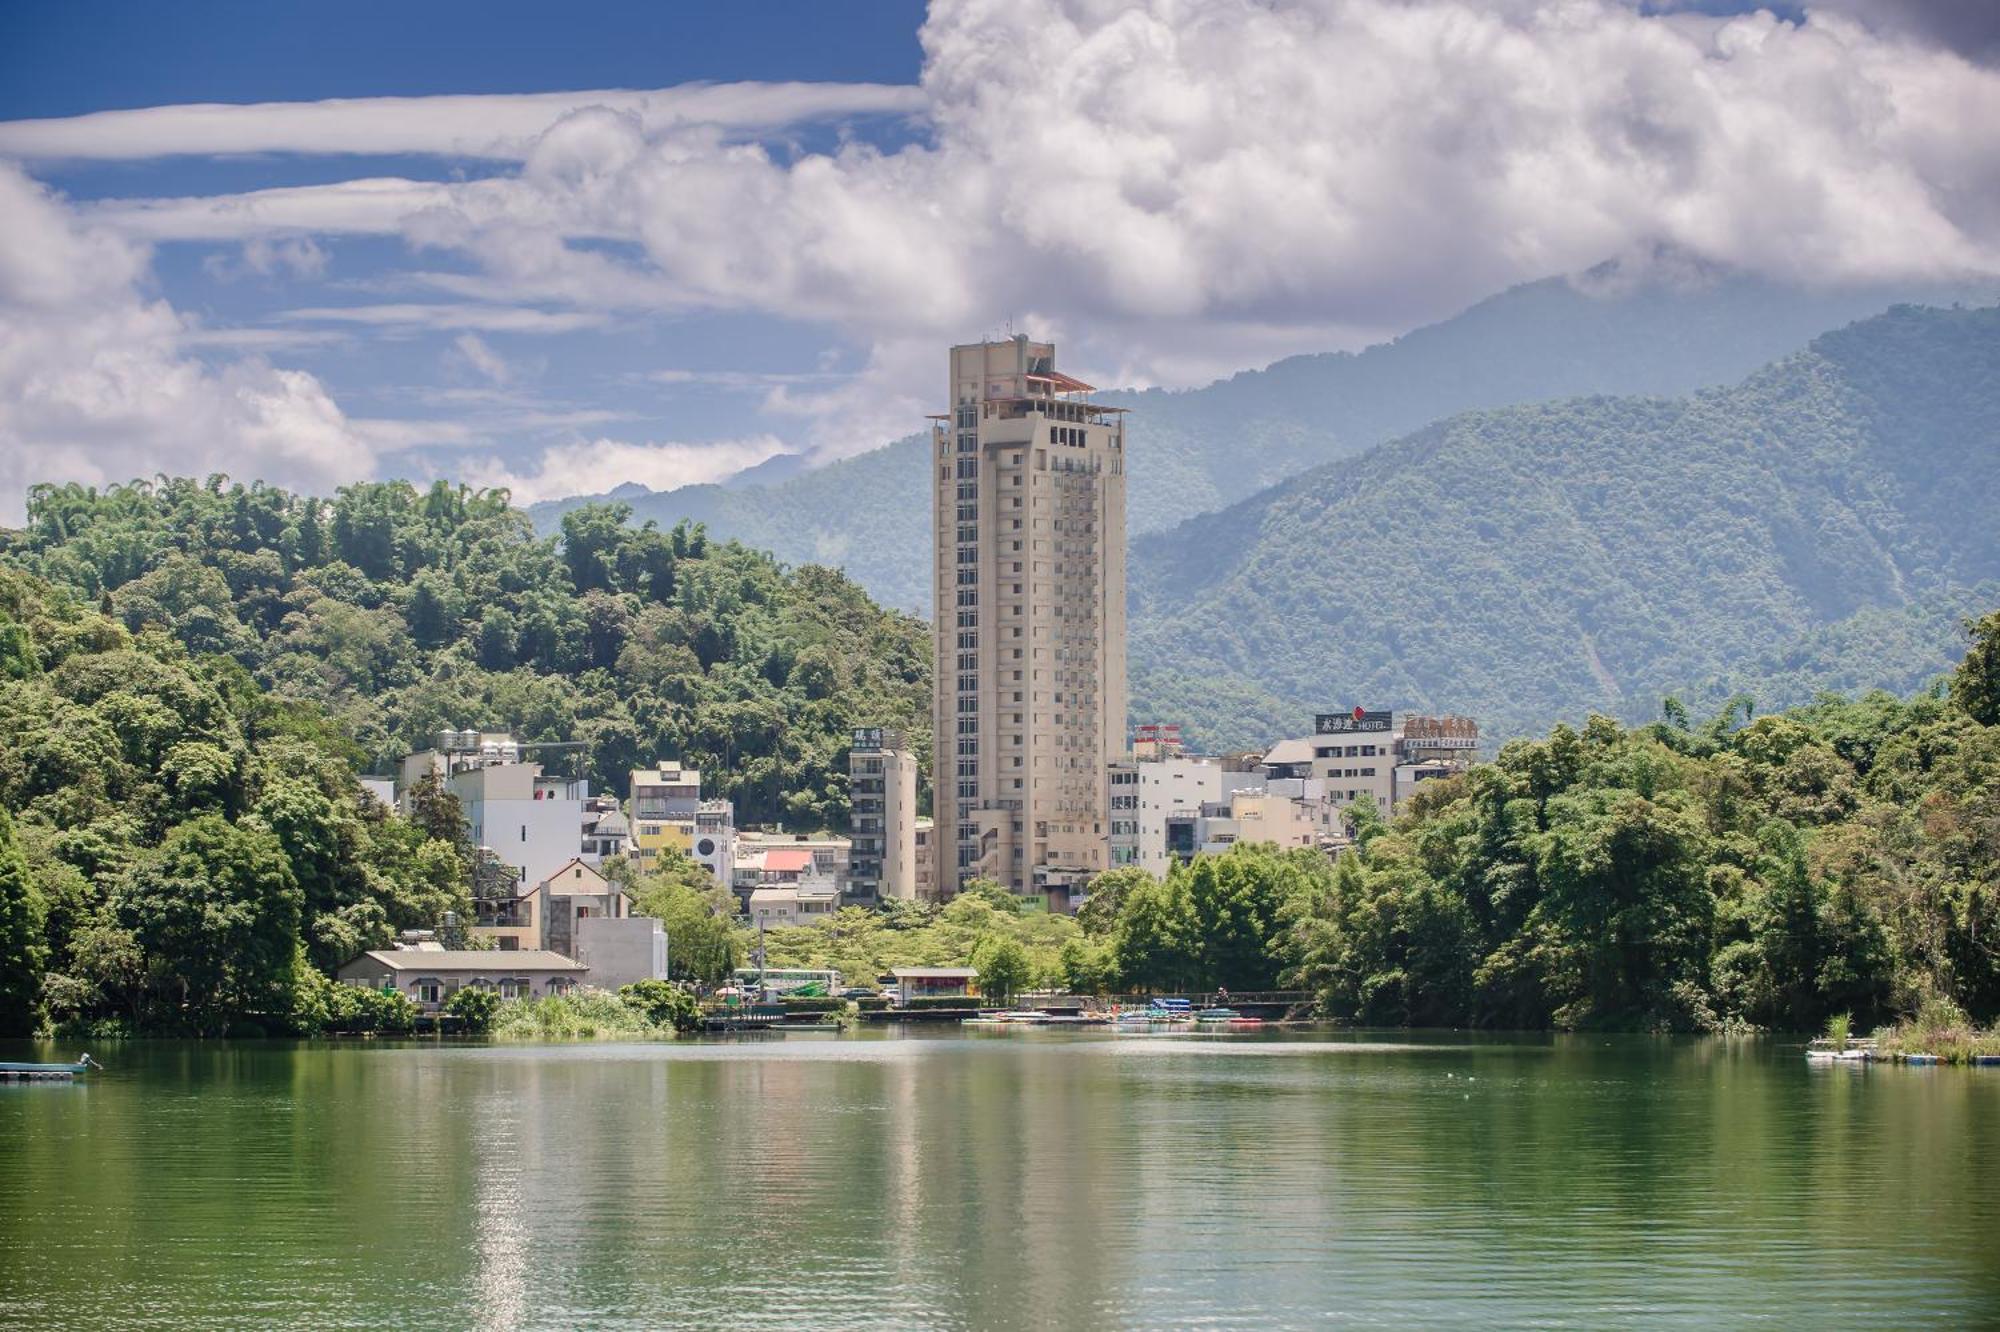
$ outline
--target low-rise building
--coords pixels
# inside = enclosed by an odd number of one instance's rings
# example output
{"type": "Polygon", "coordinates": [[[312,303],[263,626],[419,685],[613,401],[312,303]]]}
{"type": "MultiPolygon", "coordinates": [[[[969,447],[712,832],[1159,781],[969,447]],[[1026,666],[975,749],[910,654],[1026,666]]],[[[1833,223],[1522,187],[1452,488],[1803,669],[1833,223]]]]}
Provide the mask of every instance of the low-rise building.
{"type": "Polygon", "coordinates": [[[701,800],[697,810],[690,854],[697,863],[707,870],[717,885],[728,887],[734,879],[738,835],[734,823],[733,803],[728,799],[701,800]]]}
{"type": "Polygon", "coordinates": [[[837,894],[845,891],[852,843],[847,838],[823,833],[742,832],[738,834],[734,870],[730,886],[747,913],[750,893],[760,887],[782,887],[796,885],[803,877],[832,883],[837,894]]]}
{"type": "Polygon", "coordinates": [[[689,853],[693,844],[696,818],[701,802],[701,772],[664,759],[649,768],[630,770],[628,821],[632,831],[632,855],[640,870],[650,869],[661,852],[671,849],[689,853]]]}
{"type": "Polygon", "coordinates": [[[1399,726],[1392,711],[1355,708],[1347,712],[1318,715],[1313,736],[1281,741],[1265,754],[1261,767],[1272,778],[1317,778],[1326,784],[1328,800],[1343,808],[1366,795],[1386,817],[1411,794],[1419,783],[1463,771],[1475,759],[1479,744],[1478,724],[1466,717],[1407,715],[1399,726]]]}
{"type": "Polygon", "coordinates": [[[374,989],[394,989],[409,996],[424,1012],[436,1012],[461,988],[491,989],[507,999],[539,998],[564,993],[586,981],[587,968],[568,957],[544,950],[513,951],[418,949],[368,951],[337,969],[338,982],[374,989]]]}
{"type": "Polygon", "coordinates": [[[831,917],[841,907],[841,894],[829,879],[808,879],[802,881],[756,888],[750,892],[746,910],[751,921],[766,928],[780,928],[818,923],[831,917]]]}
{"type": "Polygon", "coordinates": [[[661,921],[647,916],[582,916],[573,923],[574,959],[586,968],[589,985],[614,991],[623,986],[646,980],[664,980],[668,978],[669,940],[661,921]]]}
{"type": "Polygon", "coordinates": [[[440,731],[434,747],[405,758],[399,783],[399,806],[406,815],[415,785],[436,778],[461,804],[474,846],[489,849],[498,861],[512,867],[517,885],[537,884],[560,865],[582,853],[583,808],[589,795],[588,782],[545,772],[541,764],[524,759],[531,749],[506,732],[440,731]]]}
{"type": "Polygon", "coordinates": [[[908,1006],[913,1000],[966,997],[971,995],[978,975],[976,969],[963,967],[900,967],[891,969],[895,982],[894,998],[899,1006],[908,1006]]]}
{"type": "Polygon", "coordinates": [[[595,863],[627,853],[630,831],[629,822],[615,797],[600,795],[588,798],[584,806],[580,855],[587,861],[595,863]]]}

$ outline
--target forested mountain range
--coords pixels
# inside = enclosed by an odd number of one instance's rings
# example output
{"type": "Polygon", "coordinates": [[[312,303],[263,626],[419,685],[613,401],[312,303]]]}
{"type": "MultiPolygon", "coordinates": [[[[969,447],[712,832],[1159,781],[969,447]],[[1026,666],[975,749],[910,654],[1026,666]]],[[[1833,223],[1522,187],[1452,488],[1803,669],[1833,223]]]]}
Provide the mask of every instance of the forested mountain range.
{"type": "Polygon", "coordinates": [[[1230,508],[1135,541],[1131,560],[1133,717],[1182,720],[1197,743],[1220,748],[1299,731],[1315,710],[1349,703],[1471,712],[1504,737],[1593,710],[1628,719],[1649,719],[1669,693],[1703,708],[1749,687],[1761,709],[1797,701],[1822,686],[1914,688],[1961,655],[1960,617],[2000,602],[2000,309],[1900,308],[1827,335],[1734,386],[1675,397],[1590,397],[1457,415],[1357,458],[1319,466],[1230,508]]]}
{"type": "MultiPolygon", "coordinates": [[[[1129,524],[1134,535],[1156,531],[1239,500],[1314,465],[1352,455],[1460,411],[1590,394],[1675,394],[1733,382],[1829,329],[1879,313],[1901,299],[1945,303],[1977,292],[1928,286],[1803,289],[1705,267],[1683,256],[1666,255],[1639,271],[1617,265],[1511,288],[1449,319],[1361,352],[1295,356],[1192,391],[1101,392],[1098,400],[1131,409],[1129,524]]],[[[688,519],[793,564],[828,563],[842,568],[885,605],[927,616],[930,527],[925,438],[916,434],[856,457],[768,482],[740,481],[657,492],[627,486],[612,496],[664,528],[688,519]]],[[[562,513],[587,501],[583,498],[542,503],[529,510],[541,530],[553,533],[562,513]]]]}
{"type": "Polygon", "coordinates": [[[769,555],[710,539],[698,529],[630,525],[623,505],[589,506],[565,515],[559,538],[537,536],[504,494],[438,484],[423,492],[403,482],[354,484],[327,500],[219,478],[136,482],[99,492],[73,485],[32,489],[26,528],[0,534],[0,567],[10,565],[99,612],[130,635],[163,634],[188,654],[231,658],[273,697],[319,706],[350,741],[362,770],[384,771],[443,728],[517,729],[524,739],[582,741],[581,772],[597,790],[622,794],[629,768],[674,757],[706,770],[710,793],[734,796],[743,822],[825,826],[845,822],[847,733],[856,724],[900,725],[928,739],[929,633],[923,622],[881,610],[842,573],[818,566],[785,571],[769,555]]]}

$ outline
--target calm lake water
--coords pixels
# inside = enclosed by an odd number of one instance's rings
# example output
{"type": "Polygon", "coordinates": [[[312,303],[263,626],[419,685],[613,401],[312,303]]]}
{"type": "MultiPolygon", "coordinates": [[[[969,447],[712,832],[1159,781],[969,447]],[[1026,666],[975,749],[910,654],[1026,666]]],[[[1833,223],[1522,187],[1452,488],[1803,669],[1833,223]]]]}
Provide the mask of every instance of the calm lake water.
{"type": "Polygon", "coordinates": [[[1807,1067],[1796,1044],[1629,1038],[1476,1038],[1338,1033],[1193,1036],[909,1031],[629,1045],[537,1047],[131,1043],[95,1051],[111,1068],[81,1084],[0,1087],[0,1327],[751,1328],[1440,1325],[1961,1326],[2000,1322],[2000,1070],[1807,1067]]]}

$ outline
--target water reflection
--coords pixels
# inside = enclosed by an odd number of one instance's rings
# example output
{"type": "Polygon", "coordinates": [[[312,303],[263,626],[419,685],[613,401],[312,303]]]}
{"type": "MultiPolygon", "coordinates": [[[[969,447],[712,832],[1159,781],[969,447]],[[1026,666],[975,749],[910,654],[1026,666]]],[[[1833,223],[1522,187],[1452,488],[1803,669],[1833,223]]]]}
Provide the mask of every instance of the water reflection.
{"type": "Polygon", "coordinates": [[[0,1092],[0,1326],[653,1327],[1008,1327],[1379,1324],[1904,1324],[1928,1317],[1969,1325],[1999,1314],[2000,1070],[1808,1069],[1796,1051],[1755,1042],[1281,1034],[1186,1039],[1031,1033],[998,1036],[865,1035],[567,1048],[130,1045],[105,1057],[113,1072],[91,1085],[0,1092]]]}

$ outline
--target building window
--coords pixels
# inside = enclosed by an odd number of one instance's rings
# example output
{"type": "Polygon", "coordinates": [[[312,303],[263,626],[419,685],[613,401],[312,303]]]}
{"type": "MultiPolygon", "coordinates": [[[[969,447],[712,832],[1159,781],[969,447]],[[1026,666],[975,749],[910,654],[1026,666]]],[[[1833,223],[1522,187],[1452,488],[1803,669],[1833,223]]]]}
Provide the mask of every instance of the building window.
{"type": "Polygon", "coordinates": [[[440,1003],[443,997],[443,986],[440,980],[429,978],[418,980],[413,988],[419,1002],[428,1005],[434,1005],[440,1003]]]}

